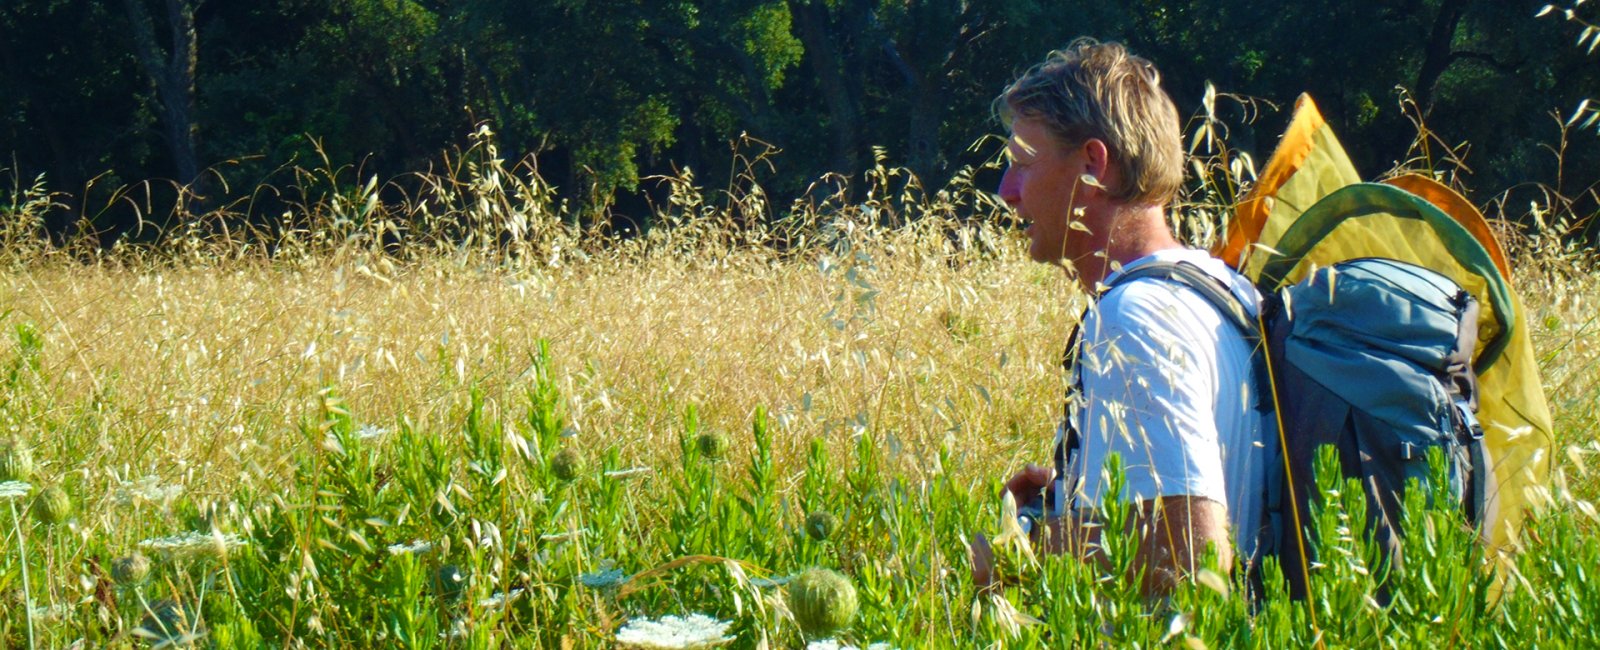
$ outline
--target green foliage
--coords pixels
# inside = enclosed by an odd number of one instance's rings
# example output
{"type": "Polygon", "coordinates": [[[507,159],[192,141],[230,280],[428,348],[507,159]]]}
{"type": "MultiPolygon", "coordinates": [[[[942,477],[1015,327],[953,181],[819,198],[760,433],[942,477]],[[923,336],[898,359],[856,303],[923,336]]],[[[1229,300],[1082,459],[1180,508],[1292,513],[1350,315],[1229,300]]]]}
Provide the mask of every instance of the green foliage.
{"type": "MultiPolygon", "coordinates": [[[[469,385],[451,432],[364,426],[337,393],[325,390],[301,426],[292,475],[276,493],[242,487],[212,503],[185,498],[174,510],[193,534],[109,561],[108,601],[67,607],[72,616],[39,619],[46,640],[76,635],[105,640],[84,607],[97,607],[123,630],[143,629],[157,640],[197,634],[221,648],[307,643],[343,646],[606,647],[624,620],[701,612],[732,623],[733,647],[789,646],[830,636],[859,645],[882,641],[896,647],[1014,645],[1163,645],[1181,641],[1213,647],[1432,647],[1444,640],[1467,647],[1581,646],[1595,631],[1600,589],[1591,575],[1599,556],[1578,516],[1593,507],[1557,492],[1531,522],[1521,554],[1488,556],[1458,509],[1435,493],[1448,483],[1441,456],[1430,456],[1431,480],[1408,487],[1402,524],[1407,540],[1403,561],[1390,566],[1363,535],[1367,505],[1359,482],[1339,480],[1334,454],[1318,455],[1310,600],[1291,602],[1275,561],[1264,567],[1265,593],[1253,602],[1242,576],[1231,576],[1212,559],[1165,601],[1151,602],[1140,597],[1129,506],[1120,502],[1121,466],[1110,462],[1099,561],[1013,557],[1013,579],[998,593],[977,593],[967,578],[965,538],[990,526],[998,512],[993,487],[962,484],[961,457],[947,447],[926,459],[916,480],[886,460],[888,441],[865,415],[846,423],[848,459],[836,464],[823,438],[804,441],[804,468],[787,469],[773,449],[783,430],[760,408],[751,415],[749,457],[706,458],[696,441],[704,430],[696,407],[684,408],[677,459],[642,475],[620,466],[618,449],[598,454],[602,471],[563,479],[557,464],[586,434],[574,434],[546,343],[523,375],[526,402],[506,413],[469,385]]],[[[26,556],[0,552],[0,597],[10,598],[25,566],[35,587],[51,569],[36,551],[26,556]]],[[[23,645],[22,608],[8,608],[0,621],[0,643],[23,645]]],[[[63,544],[61,533],[27,526],[32,544],[63,544]]],[[[105,557],[115,546],[92,534],[83,553],[105,557]]]]}
{"type": "Polygon", "coordinates": [[[24,212],[18,230],[87,234],[99,244],[169,235],[218,210],[229,214],[229,228],[295,229],[281,218],[291,206],[327,200],[335,191],[300,197],[257,190],[263,184],[300,184],[318,167],[382,179],[385,200],[433,194],[422,173],[486,125],[498,134],[512,168],[524,162],[574,207],[574,222],[647,229],[657,214],[640,206],[665,194],[651,179],[692,173],[707,187],[733,189],[748,171],[724,164],[729,144],[751,137],[784,152],[782,166],[760,165],[769,206],[816,199],[836,189],[857,198],[867,192],[877,146],[909,169],[894,191],[935,192],[994,159],[991,100],[1016,73],[1078,33],[1123,41],[1158,63],[1182,113],[1201,114],[1209,88],[1266,101],[1224,107],[1238,149],[1264,158],[1286,117],[1281,110],[1303,91],[1316,97],[1362,169],[1424,168],[1485,195],[1532,192],[1531,179],[1593,211],[1590,188],[1600,149],[1566,134],[1598,123],[1586,99],[1598,79],[1591,55],[1598,40],[1592,5],[1564,2],[1538,14],[1533,6],[1484,0],[1431,0],[1390,4],[1325,2],[1284,6],[1259,0],[1146,0],[1121,4],[976,1],[903,3],[868,0],[686,0],[652,3],[588,0],[421,2],[405,0],[275,0],[250,4],[140,1],[160,42],[168,37],[168,6],[193,7],[198,46],[193,121],[203,173],[192,194],[156,179],[172,177],[176,154],[163,139],[164,100],[137,59],[124,2],[17,0],[0,9],[0,27],[16,37],[0,48],[0,95],[16,99],[0,111],[0,137],[14,186],[0,190],[0,204],[26,204],[37,179],[65,191],[24,212]],[[620,201],[624,214],[608,215],[601,209],[620,201]]]}

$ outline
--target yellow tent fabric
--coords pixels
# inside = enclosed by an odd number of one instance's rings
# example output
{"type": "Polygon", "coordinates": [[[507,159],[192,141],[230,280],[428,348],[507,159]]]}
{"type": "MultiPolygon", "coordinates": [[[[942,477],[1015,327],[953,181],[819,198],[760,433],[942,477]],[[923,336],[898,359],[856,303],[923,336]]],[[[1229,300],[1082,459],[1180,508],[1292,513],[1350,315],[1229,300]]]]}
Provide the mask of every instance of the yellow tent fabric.
{"type": "Polygon", "coordinates": [[[1229,223],[1226,237],[1214,253],[1235,268],[1243,268],[1248,259],[1264,251],[1251,249],[1252,244],[1271,245],[1296,218],[1314,203],[1341,187],[1360,182],[1359,176],[1344,150],[1307,94],[1297,100],[1294,116],[1277,148],[1251,189],[1237,207],[1234,219],[1229,223]]]}
{"type": "Polygon", "coordinates": [[[1453,218],[1464,227],[1484,246],[1507,283],[1512,281],[1509,263],[1502,247],[1479,210],[1458,193],[1437,181],[1418,174],[1405,174],[1380,181],[1386,184],[1399,188],[1424,199],[1453,218]]]}
{"type": "MultiPolygon", "coordinates": [[[[1529,501],[1525,488],[1548,483],[1552,449],[1552,422],[1520,301],[1510,287],[1505,256],[1478,210],[1451,190],[1424,177],[1400,177],[1387,183],[1421,199],[1415,205],[1386,211],[1370,205],[1348,205],[1341,208],[1360,216],[1341,221],[1324,235],[1317,235],[1283,279],[1297,282],[1313,269],[1358,257],[1388,257],[1427,266],[1452,278],[1477,297],[1484,308],[1480,329],[1480,348],[1510,330],[1479,370],[1479,418],[1483,425],[1495,481],[1490,490],[1485,535],[1492,549],[1515,541],[1529,501]],[[1460,226],[1449,238],[1411,212],[1438,209],[1460,226]],[[1467,258],[1492,260],[1470,269],[1459,260],[1467,258]],[[1499,287],[1497,296],[1491,295],[1491,284],[1499,287]],[[1476,242],[1480,251],[1465,251],[1476,242]]],[[[1283,237],[1310,207],[1341,189],[1359,183],[1359,175],[1309,97],[1302,95],[1288,131],[1253,188],[1238,207],[1226,237],[1213,252],[1259,283],[1264,265],[1280,257],[1275,250],[1283,237]]],[[[1360,202],[1385,192],[1341,192],[1340,201],[1360,202]]]]}

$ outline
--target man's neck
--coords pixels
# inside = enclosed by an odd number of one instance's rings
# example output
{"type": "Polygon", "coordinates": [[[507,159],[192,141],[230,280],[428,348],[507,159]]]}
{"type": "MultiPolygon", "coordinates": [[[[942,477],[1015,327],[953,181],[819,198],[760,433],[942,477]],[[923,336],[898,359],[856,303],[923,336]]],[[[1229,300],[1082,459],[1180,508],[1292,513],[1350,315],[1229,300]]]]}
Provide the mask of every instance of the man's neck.
{"type": "Polygon", "coordinates": [[[1073,264],[1084,289],[1092,293],[1096,288],[1113,270],[1160,251],[1183,248],[1182,244],[1176,240],[1167,224],[1165,212],[1161,206],[1147,206],[1133,209],[1125,208],[1111,219],[1110,232],[1102,255],[1097,254],[1086,260],[1079,260],[1073,264]]]}

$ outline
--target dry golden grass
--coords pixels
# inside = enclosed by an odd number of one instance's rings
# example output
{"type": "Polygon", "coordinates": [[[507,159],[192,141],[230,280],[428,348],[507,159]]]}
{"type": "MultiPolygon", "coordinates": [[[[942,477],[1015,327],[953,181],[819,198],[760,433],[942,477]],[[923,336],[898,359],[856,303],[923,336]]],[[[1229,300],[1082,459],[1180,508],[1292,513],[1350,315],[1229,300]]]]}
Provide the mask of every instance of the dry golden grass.
{"type": "MultiPolygon", "coordinates": [[[[617,443],[626,461],[655,465],[675,455],[685,405],[698,405],[703,424],[742,434],[755,407],[766,406],[780,423],[777,453],[797,468],[810,438],[823,436],[842,458],[862,430],[890,441],[891,462],[917,476],[946,445],[965,461],[967,480],[1000,476],[1006,465],[1045,458],[1062,388],[1059,357],[1078,299],[1059,271],[1025,262],[1010,242],[991,258],[949,254],[942,234],[879,235],[849,251],[781,259],[777,254],[747,251],[715,258],[666,254],[570,263],[556,268],[461,265],[444,258],[406,264],[320,259],[297,264],[232,263],[216,267],[129,268],[117,265],[46,264],[9,270],[0,282],[0,301],[13,307],[3,324],[32,323],[43,340],[38,376],[13,394],[14,428],[37,431],[40,458],[80,477],[83,495],[113,494],[116,481],[152,476],[192,493],[223,495],[238,484],[281,481],[288,461],[309,444],[295,427],[313,414],[325,387],[339,392],[360,422],[391,428],[403,420],[416,429],[452,436],[473,386],[510,419],[520,418],[538,339],[548,339],[579,442],[596,450],[617,443]]],[[[110,504],[85,503],[85,514],[111,511],[110,504]]],[[[5,356],[19,355],[16,336],[10,336],[5,356]]]]}
{"type": "MultiPolygon", "coordinates": [[[[964,461],[961,478],[976,485],[1022,462],[1044,459],[1063,387],[1058,356],[1081,299],[1059,271],[1023,260],[1020,243],[988,231],[996,255],[954,254],[945,236],[928,230],[862,236],[854,249],[789,256],[752,249],[736,253],[611,255],[552,266],[460,263],[444,257],[399,264],[381,258],[314,258],[295,264],[237,262],[214,266],[139,267],[53,263],[13,268],[0,281],[0,301],[11,309],[3,325],[32,324],[44,341],[33,388],[14,390],[7,413],[13,431],[39,431],[40,458],[80,477],[84,495],[114,494],[116,481],[152,477],[194,493],[224,494],[237,485],[282,480],[287,462],[308,444],[296,427],[311,416],[324,389],[338,391],[361,423],[453,434],[472,388],[481,388],[491,409],[520,418],[538,339],[549,339],[578,442],[597,450],[616,443],[625,461],[655,465],[674,455],[684,406],[694,404],[709,427],[742,433],[758,405],[771,409],[780,425],[777,449],[782,464],[797,468],[809,440],[821,435],[842,458],[862,431],[885,438],[899,468],[917,476],[946,446],[964,461]]],[[[1517,283],[1526,298],[1563,444],[1585,443],[1593,435],[1600,354],[1593,311],[1600,285],[1592,276],[1545,273],[1534,263],[1517,283]]],[[[86,513],[110,511],[109,504],[87,503],[86,513]]],[[[8,358],[18,355],[16,336],[8,336],[8,358]]]]}

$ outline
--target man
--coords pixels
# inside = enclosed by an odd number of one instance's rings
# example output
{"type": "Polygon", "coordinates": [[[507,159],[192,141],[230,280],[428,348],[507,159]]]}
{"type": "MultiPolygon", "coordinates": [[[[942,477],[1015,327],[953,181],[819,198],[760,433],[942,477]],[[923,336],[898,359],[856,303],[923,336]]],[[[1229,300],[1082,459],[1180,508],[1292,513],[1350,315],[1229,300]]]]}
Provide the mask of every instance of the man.
{"type": "MultiPolygon", "coordinates": [[[[1118,277],[1147,264],[1181,262],[1197,266],[1240,300],[1252,317],[1260,299],[1250,282],[1204,251],[1186,248],[1175,239],[1165,212],[1181,185],[1184,161],[1178,117],[1153,65],[1117,44],[1080,40],[1024,74],[996,102],[1001,118],[1010,127],[1009,164],[999,196],[1026,222],[1032,260],[1061,266],[1096,301],[1080,322],[1072,369],[1075,385],[1062,431],[1076,429],[1078,444],[1057,470],[1031,465],[1008,481],[1007,489],[1020,505],[1038,500],[1054,477],[1063,481],[1067,515],[1049,519],[1042,542],[1047,550],[1094,558],[1099,527],[1090,525],[1106,494],[1105,466],[1109,455],[1118,455],[1125,471],[1121,500],[1134,506],[1134,533],[1141,537],[1135,565],[1147,595],[1162,594],[1195,569],[1208,546],[1215,549],[1226,568],[1237,550],[1244,559],[1254,552],[1266,458],[1251,376],[1251,343],[1199,293],[1169,280],[1145,277],[1118,283],[1118,277]]],[[[992,578],[986,540],[974,543],[974,578],[983,586],[992,578]]]]}

